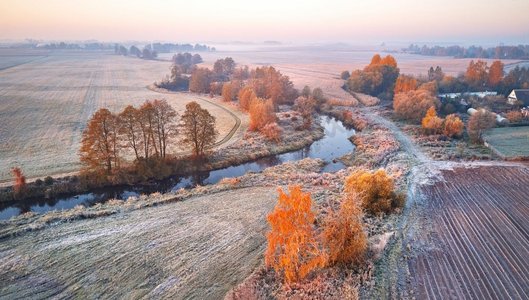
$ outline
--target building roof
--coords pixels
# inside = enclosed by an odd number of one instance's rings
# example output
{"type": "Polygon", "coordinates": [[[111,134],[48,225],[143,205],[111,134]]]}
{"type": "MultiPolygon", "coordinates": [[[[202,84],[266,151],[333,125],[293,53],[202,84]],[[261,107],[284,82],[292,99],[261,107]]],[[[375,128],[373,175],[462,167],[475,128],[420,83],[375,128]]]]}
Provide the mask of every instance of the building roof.
{"type": "Polygon", "coordinates": [[[516,89],[512,91],[515,93],[516,97],[517,100],[523,102],[525,106],[526,105],[529,106],[529,89],[516,89]]]}

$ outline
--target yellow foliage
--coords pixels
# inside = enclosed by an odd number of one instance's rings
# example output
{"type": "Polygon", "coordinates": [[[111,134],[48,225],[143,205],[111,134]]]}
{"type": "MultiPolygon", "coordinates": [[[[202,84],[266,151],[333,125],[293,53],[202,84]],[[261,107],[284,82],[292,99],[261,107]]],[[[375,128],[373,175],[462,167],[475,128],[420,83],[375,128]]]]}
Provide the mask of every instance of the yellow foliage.
{"type": "Polygon", "coordinates": [[[388,213],[403,205],[403,196],[395,193],[395,188],[393,179],[382,169],[380,169],[373,173],[366,170],[361,170],[354,172],[348,177],[346,178],[345,187],[345,193],[350,194],[357,193],[361,199],[362,207],[366,212],[371,214],[388,213]]]}
{"type": "Polygon", "coordinates": [[[450,114],[445,118],[443,130],[443,134],[448,137],[450,137],[461,136],[463,132],[464,128],[464,124],[460,118],[456,115],[454,114],[450,114]]]}
{"type": "Polygon", "coordinates": [[[311,271],[325,265],[325,259],[321,252],[316,238],[313,224],[315,219],[315,215],[312,210],[312,201],[309,193],[302,193],[300,186],[293,186],[289,188],[290,195],[285,194],[280,188],[278,202],[274,209],[267,217],[271,230],[267,235],[268,245],[265,255],[265,262],[267,266],[274,268],[276,272],[284,274],[285,281],[289,283],[298,281],[306,277],[311,271]]]}
{"type": "Polygon", "coordinates": [[[438,134],[442,131],[443,127],[443,119],[438,117],[436,112],[435,107],[430,107],[427,112],[425,116],[422,120],[422,126],[426,133],[429,134],[438,134]]]}

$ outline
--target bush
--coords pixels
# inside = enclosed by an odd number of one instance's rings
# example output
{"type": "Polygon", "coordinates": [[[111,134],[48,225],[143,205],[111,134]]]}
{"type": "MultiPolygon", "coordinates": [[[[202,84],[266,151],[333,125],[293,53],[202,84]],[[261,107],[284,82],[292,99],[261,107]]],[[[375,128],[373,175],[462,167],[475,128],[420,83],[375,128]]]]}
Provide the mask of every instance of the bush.
{"type": "Polygon", "coordinates": [[[281,141],[282,129],[278,126],[279,125],[275,122],[267,124],[260,131],[266,138],[266,139],[271,141],[275,143],[279,143],[281,141]]]}
{"type": "Polygon", "coordinates": [[[42,186],[44,182],[40,178],[36,180],[35,183],[36,186],[42,186]]]}
{"type": "Polygon", "coordinates": [[[346,80],[349,79],[349,78],[351,75],[349,71],[345,70],[346,71],[342,71],[340,77],[342,80],[346,80]]]}
{"type": "Polygon", "coordinates": [[[460,118],[457,115],[453,114],[449,114],[445,119],[443,126],[443,134],[448,137],[452,138],[453,137],[458,137],[462,135],[464,129],[464,125],[460,118]]]}
{"type": "Polygon", "coordinates": [[[522,121],[523,119],[523,115],[521,111],[510,111],[506,113],[505,116],[509,121],[511,123],[518,123],[522,121]]]}
{"type": "Polygon", "coordinates": [[[367,241],[363,226],[363,214],[359,204],[361,199],[356,192],[349,190],[345,194],[338,212],[331,212],[326,218],[322,234],[323,240],[327,250],[327,265],[344,264],[360,264],[364,259],[367,246],[367,241]]]}
{"type": "Polygon", "coordinates": [[[356,171],[346,178],[345,187],[345,192],[349,194],[353,193],[357,193],[360,197],[362,203],[362,207],[367,213],[372,214],[389,213],[403,206],[403,195],[396,194],[394,183],[391,177],[382,169],[372,172],[364,170],[356,171]]]}
{"type": "Polygon", "coordinates": [[[434,107],[430,107],[427,112],[421,123],[424,130],[426,134],[440,134],[443,128],[443,119],[439,118],[434,107]]]}
{"type": "Polygon", "coordinates": [[[304,278],[312,271],[324,265],[325,260],[319,249],[313,225],[315,219],[315,215],[312,210],[312,201],[309,193],[302,193],[300,186],[291,186],[289,189],[290,195],[285,194],[281,189],[278,190],[279,194],[278,202],[273,211],[269,214],[267,218],[271,228],[267,235],[268,245],[265,255],[265,262],[268,267],[272,267],[278,273],[282,273],[286,283],[296,282],[304,278]]]}

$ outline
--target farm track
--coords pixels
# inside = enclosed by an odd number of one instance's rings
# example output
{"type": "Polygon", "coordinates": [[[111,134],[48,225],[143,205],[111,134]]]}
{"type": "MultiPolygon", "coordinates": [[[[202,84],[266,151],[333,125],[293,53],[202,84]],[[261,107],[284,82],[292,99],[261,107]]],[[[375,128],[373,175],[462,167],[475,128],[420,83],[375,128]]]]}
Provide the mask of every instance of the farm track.
{"type": "MultiPolygon", "coordinates": [[[[237,116],[230,110],[223,106],[213,101],[211,101],[203,97],[197,97],[202,101],[204,101],[210,103],[210,104],[220,108],[229,114],[234,119],[235,123],[235,124],[225,137],[213,144],[213,147],[217,147],[222,145],[228,142],[235,134],[238,131],[241,126],[241,119],[237,116]]],[[[162,91],[157,89],[153,89],[148,86],[147,89],[151,90],[151,91],[163,94],[177,94],[177,92],[166,91],[162,91]]]]}

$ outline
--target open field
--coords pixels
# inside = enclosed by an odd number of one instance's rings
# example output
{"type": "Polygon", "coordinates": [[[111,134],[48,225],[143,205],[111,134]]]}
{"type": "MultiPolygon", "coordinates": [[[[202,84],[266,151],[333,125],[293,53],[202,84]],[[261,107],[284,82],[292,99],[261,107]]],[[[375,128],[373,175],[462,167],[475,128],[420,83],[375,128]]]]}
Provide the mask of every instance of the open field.
{"type": "Polygon", "coordinates": [[[249,188],[193,198],[185,201],[89,220],[69,222],[0,242],[0,298],[31,298],[35,299],[50,298],[123,298],[220,299],[231,288],[246,277],[260,264],[266,241],[264,234],[267,227],[265,218],[276,202],[274,188],[249,188]]]}
{"type": "MultiPolygon", "coordinates": [[[[100,53],[76,53],[52,55],[0,71],[0,182],[10,178],[9,169],[14,166],[20,166],[29,177],[40,176],[70,172],[78,169],[78,151],[82,131],[87,121],[96,110],[104,106],[113,111],[118,111],[130,104],[138,105],[147,100],[165,98],[178,112],[182,113],[187,102],[196,101],[216,116],[220,142],[236,124],[236,118],[220,107],[207,101],[209,98],[186,93],[164,94],[152,91],[145,87],[168,74],[170,62],[149,61],[100,53]]],[[[176,144],[171,152],[182,151],[176,144]]],[[[239,118],[246,119],[241,113],[235,112],[239,118]]]]}
{"type": "Polygon", "coordinates": [[[484,139],[487,145],[501,157],[507,159],[512,159],[529,158],[529,127],[525,126],[526,127],[515,127],[493,128],[484,134],[484,139]]]}
{"type": "Polygon", "coordinates": [[[442,171],[442,179],[421,188],[421,193],[425,200],[425,206],[420,218],[422,226],[407,241],[409,249],[417,250],[408,261],[411,286],[417,299],[527,299],[529,295],[529,262],[526,258],[529,253],[529,202],[527,201],[529,193],[529,168],[522,166],[494,166],[490,165],[442,171]]]}

